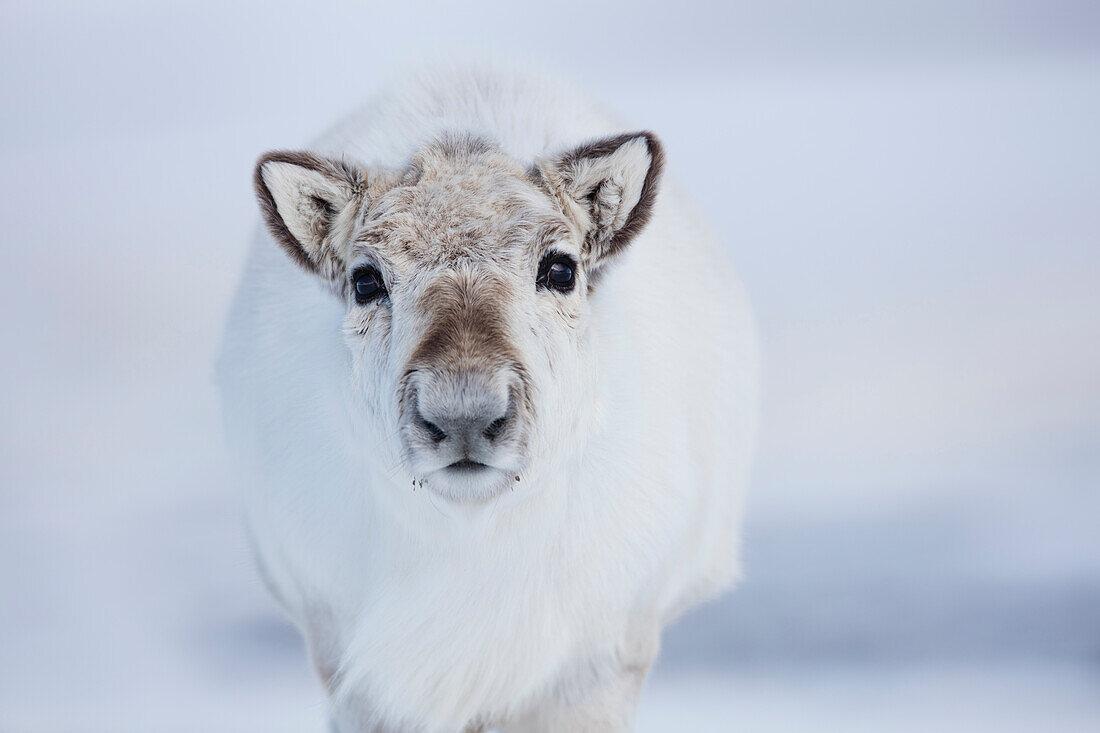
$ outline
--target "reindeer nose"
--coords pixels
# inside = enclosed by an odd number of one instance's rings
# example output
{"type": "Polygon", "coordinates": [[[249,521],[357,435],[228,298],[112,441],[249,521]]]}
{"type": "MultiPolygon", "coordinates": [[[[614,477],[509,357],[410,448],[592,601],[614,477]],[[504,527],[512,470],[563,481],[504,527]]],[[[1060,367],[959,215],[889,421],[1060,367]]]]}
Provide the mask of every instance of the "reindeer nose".
{"type": "Polygon", "coordinates": [[[419,411],[417,417],[421,426],[436,444],[450,438],[462,445],[474,444],[480,437],[491,442],[504,432],[510,421],[510,416],[506,413],[488,421],[484,415],[465,416],[459,415],[438,416],[434,414],[429,418],[419,411]]]}
{"type": "Polygon", "coordinates": [[[435,373],[419,380],[416,392],[414,421],[428,438],[437,445],[445,442],[465,458],[480,453],[479,449],[487,448],[506,433],[513,420],[507,383],[494,375],[474,373],[435,373]]]}

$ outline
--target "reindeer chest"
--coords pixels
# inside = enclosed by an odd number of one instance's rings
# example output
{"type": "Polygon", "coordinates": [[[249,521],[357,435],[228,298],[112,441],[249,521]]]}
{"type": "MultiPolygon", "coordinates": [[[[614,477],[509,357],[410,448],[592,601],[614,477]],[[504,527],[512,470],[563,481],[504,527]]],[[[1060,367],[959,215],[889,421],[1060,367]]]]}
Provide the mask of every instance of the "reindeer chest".
{"type": "Polygon", "coordinates": [[[633,595],[622,576],[614,580],[591,559],[582,564],[583,547],[501,547],[464,556],[441,554],[415,562],[398,562],[375,574],[359,610],[349,615],[334,651],[340,652],[339,690],[366,710],[385,710],[388,721],[411,717],[437,729],[460,729],[472,721],[499,719],[517,711],[503,706],[518,706],[558,684],[592,649],[608,645],[627,624],[627,599],[633,595]]]}

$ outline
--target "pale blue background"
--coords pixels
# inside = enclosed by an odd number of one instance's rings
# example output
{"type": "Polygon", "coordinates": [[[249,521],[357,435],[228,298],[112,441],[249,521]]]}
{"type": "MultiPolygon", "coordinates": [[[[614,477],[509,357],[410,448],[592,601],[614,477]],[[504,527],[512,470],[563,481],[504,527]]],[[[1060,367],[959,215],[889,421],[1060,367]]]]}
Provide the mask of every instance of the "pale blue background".
{"type": "Polygon", "coordinates": [[[0,731],[318,731],[324,708],[297,639],[260,589],[239,530],[210,372],[220,327],[256,216],[250,185],[252,161],[266,148],[301,145],[369,92],[417,59],[486,50],[535,59],[578,80],[637,126],[656,130],[666,142],[672,171],[726,241],[755,301],[766,354],[764,419],[758,470],[746,528],[746,579],[739,591],[694,613],[670,633],[638,719],[640,731],[1100,730],[1100,6],[1094,2],[976,1],[720,3],[409,3],[378,5],[280,1],[261,3],[0,3],[0,405],[0,731]]]}

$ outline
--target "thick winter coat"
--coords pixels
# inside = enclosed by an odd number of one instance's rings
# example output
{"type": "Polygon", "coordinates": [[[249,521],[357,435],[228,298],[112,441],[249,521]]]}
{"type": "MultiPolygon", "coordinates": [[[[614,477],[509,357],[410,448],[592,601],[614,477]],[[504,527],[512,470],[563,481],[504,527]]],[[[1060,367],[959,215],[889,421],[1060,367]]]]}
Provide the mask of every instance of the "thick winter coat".
{"type": "Polygon", "coordinates": [[[569,89],[540,75],[480,69],[421,75],[383,94],[304,152],[266,154],[256,166],[255,184],[265,226],[254,241],[225,336],[219,371],[229,437],[240,462],[250,536],[267,585],[304,634],[339,731],[621,731],[630,729],[642,682],[657,653],[661,629],[687,608],[726,586],[736,574],[739,522],[756,428],[757,351],[747,302],[721,248],[670,182],[658,137],[626,128],[569,89]]]}

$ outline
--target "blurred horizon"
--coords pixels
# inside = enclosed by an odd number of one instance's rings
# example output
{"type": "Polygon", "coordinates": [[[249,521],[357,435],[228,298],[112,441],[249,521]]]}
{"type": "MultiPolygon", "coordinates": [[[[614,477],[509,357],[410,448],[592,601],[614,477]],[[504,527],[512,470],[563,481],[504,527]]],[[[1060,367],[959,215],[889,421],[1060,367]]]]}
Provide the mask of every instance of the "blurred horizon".
{"type": "Polygon", "coordinates": [[[257,214],[250,185],[253,161],[264,149],[302,147],[347,111],[424,59],[502,56],[554,70],[666,144],[671,174],[722,239],[753,299],[765,355],[762,435],[744,537],[744,580],[737,589],[691,613],[665,635],[663,655],[642,704],[637,730],[819,730],[1094,730],[1100,721],[1100,299],[1100,6],[1087,2],[713,3],[514,6],[478,1],[458,10],[439,4],[292,3],[4,3],[0,9],[0,206],[8,265],[0,294],[4,414],[0,429],[0,730],[307,730],[323,721],[323,703],[297,637],[259,585],[242,536],[211,377],[216,345],[257,214]]]}

